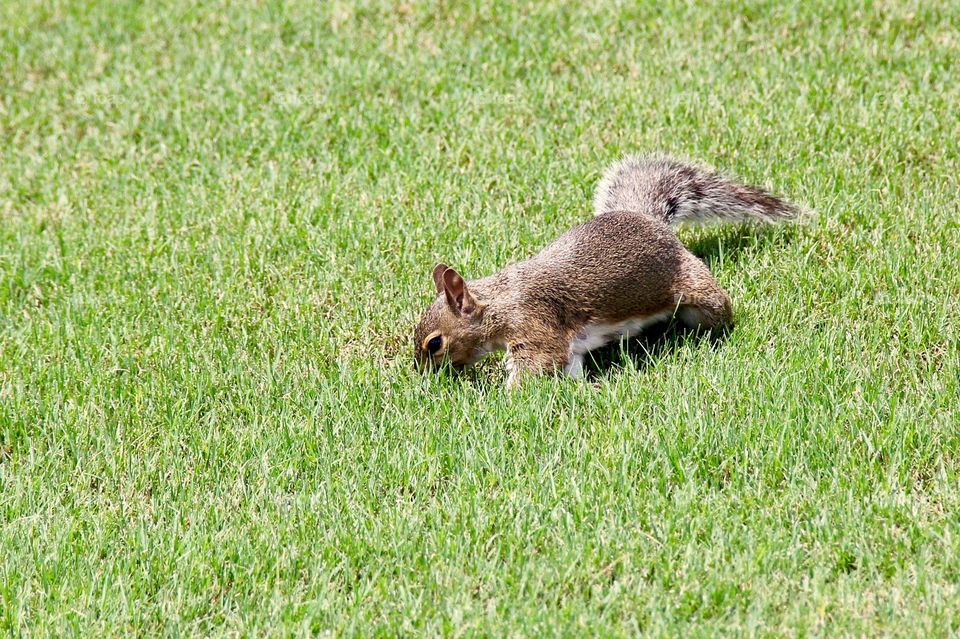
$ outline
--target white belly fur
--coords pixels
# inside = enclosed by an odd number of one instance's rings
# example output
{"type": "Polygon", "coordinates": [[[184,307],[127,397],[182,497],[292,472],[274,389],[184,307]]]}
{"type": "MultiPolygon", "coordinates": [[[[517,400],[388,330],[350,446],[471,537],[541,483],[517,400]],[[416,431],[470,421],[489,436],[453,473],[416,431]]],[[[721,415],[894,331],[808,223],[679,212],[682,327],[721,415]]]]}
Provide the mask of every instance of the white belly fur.
{"type": "Polygon", "coordinates": [[[621,322],[613,323],[592,323],[584,327],[570,343],[567,364],[564,368],[564,372],[571,377],[579,377],[582,373],[583,356],[588,352],[612,342],[635,335],[648,326],[667,319],[674,314],[671,310],[639,318],[635,318],[621,322]]]}

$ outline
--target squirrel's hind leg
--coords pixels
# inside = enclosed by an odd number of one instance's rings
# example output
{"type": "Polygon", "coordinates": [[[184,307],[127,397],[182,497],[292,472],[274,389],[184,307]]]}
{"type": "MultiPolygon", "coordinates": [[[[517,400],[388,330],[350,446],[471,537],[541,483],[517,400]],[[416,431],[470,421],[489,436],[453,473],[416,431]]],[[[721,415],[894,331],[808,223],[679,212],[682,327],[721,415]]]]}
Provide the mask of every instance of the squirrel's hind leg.
{"type": "Polygon", "coordinates": [[[684,276],[680,280],[680,287],[676,294],[677,316],[689,328],[713,330],[731,324],[733,319],[732,306],[729,297],[703,263],[691,255],[692,261],[688,263],[684,276]]]}

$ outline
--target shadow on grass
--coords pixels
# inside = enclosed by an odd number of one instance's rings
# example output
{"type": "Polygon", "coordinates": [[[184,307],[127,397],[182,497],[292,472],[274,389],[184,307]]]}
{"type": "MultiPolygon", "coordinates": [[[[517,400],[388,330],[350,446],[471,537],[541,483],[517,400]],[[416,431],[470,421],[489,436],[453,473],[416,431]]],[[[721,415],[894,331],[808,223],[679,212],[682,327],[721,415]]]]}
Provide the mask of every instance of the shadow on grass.
{"type": "Polygon", "coordinates": [[[797,235],[798,229],[795,224],[775,225],[751,224],[709,226],[700,230],[699,236],[684,243],[692,253],[708,264],[719,261],[735,264],[761,246],[786,246],[793,242],[797,235]]]}
{"type": "Polygon", "coordinates": [[[688,328],[677,320],[668,320],[648,327],[643,333],[624,341],[614,342],[590,352],[584,359],[584,374],[589,379],[598,379],[607,377],[623,369],[628,359],[638,371],[642,371],[663,356],[675,351],[692,341],[706,340],[715,345],[722,343],[732,329],[732,326],[710,331],[688,328]]]}

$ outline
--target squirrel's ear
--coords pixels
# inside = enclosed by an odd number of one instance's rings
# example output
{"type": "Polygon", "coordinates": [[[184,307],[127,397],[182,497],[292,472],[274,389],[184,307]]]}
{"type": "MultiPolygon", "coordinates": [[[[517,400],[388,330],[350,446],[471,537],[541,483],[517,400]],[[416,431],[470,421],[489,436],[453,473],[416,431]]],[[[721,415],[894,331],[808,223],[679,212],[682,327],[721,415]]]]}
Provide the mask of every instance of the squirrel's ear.
{"type": "Polygon", "coordinates": [[[443,273],[450,267],[443,263],[438,263],[434,268],[432,273],[433,281],[434,281],[437,293],[443,292],[444,288],[443,281],[443,273]]]}
{"type": "Polygon", "coordinates": [[[474,311],[476,307],[475,302],[468,289],[465,282],[458,272],[452,268],[447,268],[442,274],[443,287],[448,304],[455,313],[463,315],[468,315],[474,311]]]}

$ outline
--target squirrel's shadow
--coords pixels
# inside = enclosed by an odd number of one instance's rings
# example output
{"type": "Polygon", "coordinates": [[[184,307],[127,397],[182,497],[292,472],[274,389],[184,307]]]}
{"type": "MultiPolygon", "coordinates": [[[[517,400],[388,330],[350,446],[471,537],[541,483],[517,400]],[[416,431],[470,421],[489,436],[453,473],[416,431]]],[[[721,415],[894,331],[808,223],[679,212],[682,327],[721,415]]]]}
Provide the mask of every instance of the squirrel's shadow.
{"type": "Polygon", "coordinates": [[[793,226],[741,224],[701,228],[693,238],[682,238],[689,251],[708,264],[718,261],[737,263],[754,248],[764,245],[786,246],[795,239],[798,230],[793,226]]]}
{"type": "Polygon", "coordinates": [[[688,328],[678,321],[671,319],[650,326],[641,333],[626,340],[612,343],[592,351],[584,357],[584,374],[589,380],[608,376],[617,371],[623,369],[628,359],[637,370],[642,370],[665,354],[675,351],[691,340],[706,340],[716,345],[725,340],[731,328],[725,328],[709,331],[688,328]]]}

